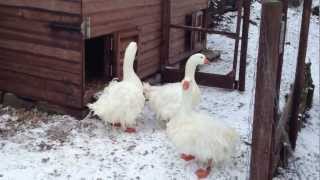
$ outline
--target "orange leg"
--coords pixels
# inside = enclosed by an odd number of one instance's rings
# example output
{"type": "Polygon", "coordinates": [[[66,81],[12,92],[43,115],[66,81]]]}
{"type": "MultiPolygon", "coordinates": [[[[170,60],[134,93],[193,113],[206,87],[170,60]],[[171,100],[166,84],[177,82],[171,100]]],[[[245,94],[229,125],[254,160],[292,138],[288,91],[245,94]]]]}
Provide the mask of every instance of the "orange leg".
{"type": "Polygon", "coordinates": [[[209,175],[210,171],[206,170],[208,169],[199,168],[195,173],[199,179],[201,179],[205,178],[209,175]]]}
{"type": "Polygon", "coordinates": [[[130,127],[126,128],[125,132],[130,133],[135,133],[136,131],[136,129],[134,128],[128,128],[130,127]]]}
{"type": "Polygon", "coordinates": [[[186,161],[190,161],[196,158],[192,155],[185,154],[181,154],[180,158],[181,156],[181,160],[182,159],[186,161]]]}
{"type": "Polygon", "coordinates": [[[195,173],[199,179],[201,179],[205,178],[210,174],[212,167],[211,168],[212,164],[212,160],[209,160],[208,163],[208,165],[206,169],[200,168],[199,168],[195,173]]]}

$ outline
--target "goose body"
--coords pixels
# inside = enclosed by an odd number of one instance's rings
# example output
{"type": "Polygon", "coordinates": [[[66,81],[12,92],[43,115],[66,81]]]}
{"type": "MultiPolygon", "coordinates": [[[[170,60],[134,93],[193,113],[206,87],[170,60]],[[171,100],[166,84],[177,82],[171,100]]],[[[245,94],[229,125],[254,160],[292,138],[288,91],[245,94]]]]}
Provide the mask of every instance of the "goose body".
{"type": "Polygon", "coordinates": [[[143,87],[141,81],[135,73],[133,69],[133,64],[137,50],[137,43],[131,42],[128,46],[125,52],[123,71],[123,80],[119,82],[117,81],[112,81],[104,90],[102,94],[97,101],[92,104],[88,104],[89,109],[96,115],[100,117],[105,123],[116,124],[121,124],[122,128],[130,127],[135,125],[137,116],[142,112],[144,106],[145,100],[143,93],[143,87]]]}
{"type": "MultiPolygon", "coordinates": [[[[178,83],[170,83],[160,86],[151,86],[145,82],[144,87],[144,91],[146,96],[149,101],[151,109],[156,112],[157,119],[161,121],[168,122],[177,112],[182,102],[182,98],[181,83],[177,82],[178,83]]],[[[189,77],[194,83],[194,85],[192,88],[192,106],[196,106],[200,101],[200,90],[198,86],[195,81],[195,73],[197,65],[203,64],[207,64],[208,62],[204,55],[200,54],[195,54],[188,59],[186,66],[185,73],[185,77],[189,77]]]]}
{"type": "Polygon", "coordinates": [[[167,133],[170,139],[175,145],[180,153],[192,155],[199,160],[203,162],[206,162],[211,159],[215,163],[219,163],[229,159],[233,152],[235,143],[238,138],[237,132],[233,129],[226,126],[222,123],[212,118],[204,112],[191,112],[193,113],[180,114],[172,119],[167,125],[167,133]]]}
{"type": "Polygon", "coordinates": [[[191,88],[193,83],[188,80],[184,80],[183,83],[186,83],[186,85],[182,85],[184,90],[183,91],[182,104],[180,108],[178,113],[168,122],[167,127],[167,134],[169,138],[173,143],[176,147],[179,153],[190,155],[198,160],[202,162],[208,162],[210,168],[212,163],[215,164],[220,163],[229,159],[234,151],[235,146],[239,139],[239,135],[234,129],[229,127],[220,121],[213,118],[207,114],[203,112],[198,112],[193,110],[192,103],[192,92],[191,88]]]}
{"type": "MultiPolygon", "coordinates": [[[[169,83],[162,86],[151,86],[148,84],[144,84],[145,93],[147,88],[148,89],[146,95],[147,93],[147,98],[149,101],[150,106],[152,110],[156,112],[157,118],[159,121],[168,122],[177,112],[180,106],[182,101],[181,84],[182,83],[169,83]]],[[[196,106],[200,101],[200,91],[198,86],[194,86],[193,90],[193,103],[192,101],[193,106],[196,106]]]]}

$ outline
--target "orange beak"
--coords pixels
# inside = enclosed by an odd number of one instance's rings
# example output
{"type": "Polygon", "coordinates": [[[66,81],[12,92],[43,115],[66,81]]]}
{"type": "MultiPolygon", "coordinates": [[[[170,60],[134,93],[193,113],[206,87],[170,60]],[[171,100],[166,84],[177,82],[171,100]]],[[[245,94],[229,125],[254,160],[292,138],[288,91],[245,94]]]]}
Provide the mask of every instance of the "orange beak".
{"type": "Polygon", "coordinates": [[[208,59],[206,58],[205,57],[204,64],[209,64],[210,63],[208,59]]]}
{"type": "Polygon", "coordinates": [[[183,90],[188,90],[190,86],[190,82],[185,80],[184,80],[182,84],[183,88],[183,90]]]}

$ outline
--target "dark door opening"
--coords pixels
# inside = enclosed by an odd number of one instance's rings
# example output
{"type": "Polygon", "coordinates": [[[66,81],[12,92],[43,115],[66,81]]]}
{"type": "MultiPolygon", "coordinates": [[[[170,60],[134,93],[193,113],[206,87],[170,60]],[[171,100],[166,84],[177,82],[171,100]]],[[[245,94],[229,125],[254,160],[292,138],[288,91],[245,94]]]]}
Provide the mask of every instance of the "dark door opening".
{"type": "Polygon", "coordinates": [[[108,81],[112,79],[111,68],[114,56],[113,47],[113,35],[107,35],[86,40],[85,43],[85,94],[84,96],[85,102],[91,101],[92,97],[97,91],[102,90],[105,85],[108,81]]]}

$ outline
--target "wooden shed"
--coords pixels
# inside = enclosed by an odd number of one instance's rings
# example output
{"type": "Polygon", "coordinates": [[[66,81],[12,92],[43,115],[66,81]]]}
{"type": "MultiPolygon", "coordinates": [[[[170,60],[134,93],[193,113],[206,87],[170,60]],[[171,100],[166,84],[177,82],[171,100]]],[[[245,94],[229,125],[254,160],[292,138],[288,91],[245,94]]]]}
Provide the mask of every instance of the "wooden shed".
{"type": "Polygon", "coordinates": [[[84,109],[92,94],[88,91],[91,83],[105,83],[115,77],[121,77],[121,68],[124,49],[130,41],[138,42],[139,50],[135,67],[139,76],[143,78],[158,72],[164,64],[173,64],[205,46],[204,33],[196,33],[191,36],[187,32],[167,29],[166,22],[173,22],[181,24],[193,23],[198,26],[204,23],[204,17],[201,12],[193,18],[192,13],[208,8],[208,0],[78,0],[10,0],[8,1],[0,1],[0,91],[9,92],[38,101],[44,101],[69,110],[75,111],[84,109]],[[171,36],[169,41],[164,41],[168,36],[168,32],[171,36]]]}

